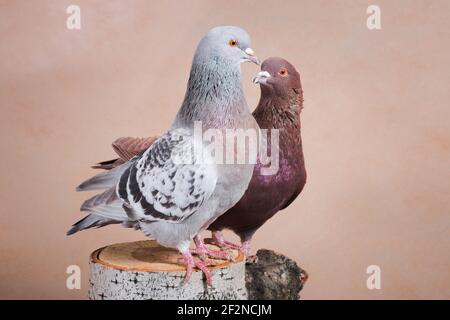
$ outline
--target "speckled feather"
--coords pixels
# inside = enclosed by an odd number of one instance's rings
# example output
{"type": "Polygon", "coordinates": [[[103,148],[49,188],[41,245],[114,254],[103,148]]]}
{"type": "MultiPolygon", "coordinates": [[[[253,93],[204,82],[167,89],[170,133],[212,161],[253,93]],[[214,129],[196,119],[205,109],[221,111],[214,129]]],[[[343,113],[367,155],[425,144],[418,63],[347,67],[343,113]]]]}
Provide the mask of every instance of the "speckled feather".
{"type": "MultiPolygon", "coordinates": [[[[249,164],[225,166],[216,164],[210,159],[205,159],[205,154],[191,156],[193,150],[202,150],[194,147],[204,143],[192,134],[194,121],[202,121],[204,128],[248,128],[259,129],[249,110],[242,90],[240,63],[250,60],[244,49],[249,47],[250,41],[248,34],[242,29],[235,27],[218,27],[210,30],[198,45],[192,66],[184,101],[169,131],[158,138],[146,149],[136,154],[134,158],[126,162],[130,155],[135,154],[137,150],[116,150],[124,163],[116,167],[114,162],[106,162],[105,166],[114,167],[108,172],[99,174],[81,184],[77,191],[107,189],[107,191],[88,200],[82,209],[89,212],[88,216],[77,223],[67,233],[71,234],[84,229],[118,223],[128,227],[139,228],[148,236],[158,241],[161,245],[176,248],[185,253],[188,249],[190,240],[219,216],[236,203],[243,195],[251,178],[254,165],[249,164]],[[240,46],[234,47],[228,46],[231,38],[236,39],[240,46]],[[174,158],[189,160],[176,162],[174,158]],[[202,162],[198,161],[198,156],[203,157],[202,162]],[[115,194],[110,191],[116,189],[115,194]]],[[[129,144],[135,146],[132,139],[129,144]]]]}

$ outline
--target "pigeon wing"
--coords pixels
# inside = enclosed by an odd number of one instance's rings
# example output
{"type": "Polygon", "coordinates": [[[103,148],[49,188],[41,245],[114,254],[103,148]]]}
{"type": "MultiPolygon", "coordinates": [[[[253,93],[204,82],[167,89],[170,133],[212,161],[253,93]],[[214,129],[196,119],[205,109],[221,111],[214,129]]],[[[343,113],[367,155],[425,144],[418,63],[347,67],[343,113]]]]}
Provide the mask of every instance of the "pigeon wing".
{"type": "Polygon", "coordinates": [[[159,138],[142,154],[138,160],[123,173],[117,186],[117,193],[124,202],[126,207],[132,210],[134,215],[140,219],[152,221],[159,220],[175,223],[180,223],[196,212],[214,191],[218,176],[217,169],[213,162],[207,159],[196,156],[196,150],[202,146],[200,141],[196,141],[190,131],[183,129],[176,129],[165,134],[159,138]]]}
{"type": "Polygon", "coordinates": [[[128,161],[141,152],[147,149],[158,137],[139,138],[129,137],[122,137],[117,139],[112,143],[112,147],[119,157],[115,159],[104,161],[96,164],[91,168],[97,169],[101,169],[110,170],[128,161]]]}
{"type": "Polygon", "coordinates": [[[139,138],[127,137],[121,137],[116,140],[111,144],[114,150],[124,162],[128,161],[138,154],[142,151],[148,148],[158,137],[139,138]]]}

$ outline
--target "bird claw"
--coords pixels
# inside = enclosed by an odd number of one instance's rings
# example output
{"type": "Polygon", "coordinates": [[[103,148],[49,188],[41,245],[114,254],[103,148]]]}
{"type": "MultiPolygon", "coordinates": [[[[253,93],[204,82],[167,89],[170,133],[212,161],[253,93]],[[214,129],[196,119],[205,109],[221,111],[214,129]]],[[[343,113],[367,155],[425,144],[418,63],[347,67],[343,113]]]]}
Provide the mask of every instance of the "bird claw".
{"type": "Polygon", "coordinates": [[[226,247],[232,249],[242,251],[242,247],[241,246],[229,241],[225,240],[224,239],[223,243],[226,247]]]}
{"type": "Polygon", "coordinates": [[[242,243],[242,246],[238,245],[234,243],[224,239],[222,234],[220,233],[222,232],[213,232],[213,237],[209,239],[205,239],[205,242],[215,245],[223,249],[233,250],[237,250],[241,252],[246,257],[248,257],[250,253],[250,240],[247,240],[242,243]]]}
{"type": "Polygon", "coordinates": [[[220,260],[224,260],[231,261],[234,259],[231,252],[228,250],[215,250],[209,249],[206,245],[202,245],[204,246],[197,247],[196,252],[200,259],[204,261],[205,261],[209,258],[220,260]]]}
{"type": "Polygon", "coordinates": [[[206,244],[208,244],[216,246],[220,248],[222,250],[218,250],[227,254],[228,258],[224,259],[221,260],[224,260],[235,261],[235,255],[233,251],[234,250],[240,250],[240,247],[236,245],[235,244],[236,248],[223,243],[218,243],[212,238],[208,238],[204,240],[206,244]]]}
{"type": "Polygon", "coordinates": [[[233,261],[233,257],[232,253],[227,250],[216,250],[210,249],[200,237],[195,237],[194,240],[196,247],[196,253],[200,258],[201,260],[205,261],[209,258],[220,260],[233,261]]]}
{"type": "Polygon", "coordinates": [[[238,245],[229,241],[225,240],[222,236],[218,236],[214,234],[212,238],[209,238],[205,239],[205,243],[212,244],[210,245],[215,245],[223,249],[230,249],[237,250],[241,250],[241,246],[238,245]]]}
{"type": "Polygon", "coordinates": [[[185,253],[183,253],[183,257],[186,265],[186,272],[183,284],[184,285],[188,284],[191,278],[194,267],[195,267],[202,271],[206,279],[207,284],[208,286],[212,286],[212,276],[210,271],[206,263],[200,260],[196,260],[189,251],[185,253]]]}
{"type": "Polygon", "coordinates": [[[210,287],[212,287],[212,276],[210,271],[207,266],[203,261],[199,260],[200,261],[195,261],[195,265],[198,269],[202,271],[206,279],[207,285],[210,287]]]}

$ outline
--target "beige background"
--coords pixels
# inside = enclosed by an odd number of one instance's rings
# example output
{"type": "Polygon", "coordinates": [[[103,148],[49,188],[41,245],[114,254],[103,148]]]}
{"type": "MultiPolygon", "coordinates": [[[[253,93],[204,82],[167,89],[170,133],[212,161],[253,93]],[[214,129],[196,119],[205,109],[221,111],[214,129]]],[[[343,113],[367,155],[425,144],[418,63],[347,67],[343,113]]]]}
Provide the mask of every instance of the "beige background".
{"type": "MultiPolygon", "coordinates": [[[[396,298],[450,298],[450,169],[449,87],[450,79],[450,1],[377,1],[382,10],[382,31],[369,31],[366,27],[366,8],[373,1],[188,1],[50,1],[0,0],[0,50],[1,162],[0,298],[86,298],[88,271],[87,262],[90,251],[107,244],[144,238],[143,234],[115,226],[81,233],[67,239],[65,232],[72,223],[81,218],[78,207],[87,194],[75,193],[74,187],[93,173],[88,165],[113,157],[110,142],[121,135],[144,136],[160,133],[168,127],[182,100],[191,60],[198,40],[212,26],[227,24],[242,26],[251,34],[255,51],[262,59],[275,55],[285,57],[300,69],[305,93],[305,108],[302,114],[304,146],[309,179],[303,194],[289,208],[266,224],[254,238],[254,248],[271,248],[292,257],[310,273],[310,279],[303,292],[303,298],[359,298],[363,299],[396,298]],[[72,2],[82,7],[82,31],[70,31],[65,28],[66,8],[72,2]],[[82,266],[83,290],[66,290],[66,267],[72,264],[82,266]],[[382,268],[382,291],[366,289],[366,267],[373,263],[382,268]]],[[[260,90],[250,82],[258,68],[247,63],[243,67],[246,93],[250,104],[256,106],[260,90]]]]}

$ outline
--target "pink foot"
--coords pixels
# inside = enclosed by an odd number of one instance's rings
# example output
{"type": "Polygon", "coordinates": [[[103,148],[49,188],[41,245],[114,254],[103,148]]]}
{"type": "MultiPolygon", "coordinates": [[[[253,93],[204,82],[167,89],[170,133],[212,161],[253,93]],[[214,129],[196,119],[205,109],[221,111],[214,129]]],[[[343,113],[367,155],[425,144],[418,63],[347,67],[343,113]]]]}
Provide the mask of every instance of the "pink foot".
{"type": "Polygon", "coordinates": [[[228,241],[224,239],[223,234],[219,231],[214,231],[212,234],[212,242],[222,248],[229,248],[241,251],[244,255],[247,258],[250,254],[250,240],[243,241],[241,246],[238,245],[228,241]]]}
{"type": "Polygon", "coordinates": [[[245,257],[249,257],[250,255],[250,240],[247,240],[243,242],[242,245],[241,249],[245,257]]]}
{"type": "Polygon", "coordinates": [[[187,267],[184,283],[187,284],[192,276],[193,268],[196,267],[201,270],[204,274],[206,278],[207,284],[208,286],[212,286],[212,276],[210,271],[206,265],[203,261],[196,261],[192,255],[189,250],[183,253],[182,254],[187,267]]]}
{"type": "Polygon", "coordinates": [[[200,258],[204,261],[206,261],[208,257],[215,259],[224,260],[232,260],[232,257],[230,253],[226,250],[212,250],[208,248],[199,236],[194,237],[194,239],[196,247],[196,252],[200,258]]]}
{"type": "Polygon", "coordinates": [[[224,239],[223,234],[220,232],[222,231],[214,231],[212,234],[213,243],[217,245],[222,248],[232,248],[230,249],[240,250],[241,248],[239,245],[235,244],[224,239]]]}

